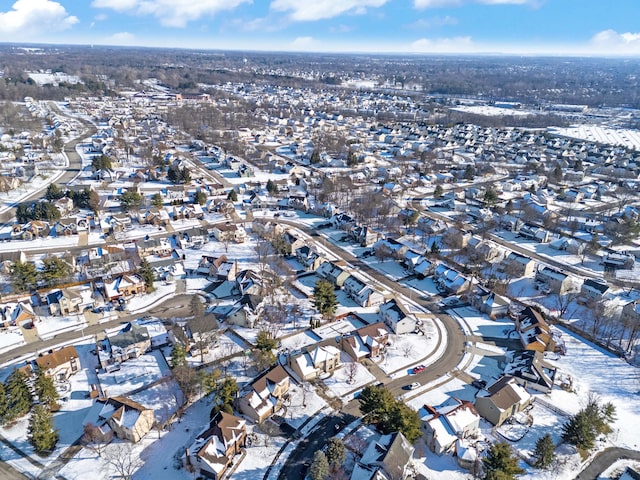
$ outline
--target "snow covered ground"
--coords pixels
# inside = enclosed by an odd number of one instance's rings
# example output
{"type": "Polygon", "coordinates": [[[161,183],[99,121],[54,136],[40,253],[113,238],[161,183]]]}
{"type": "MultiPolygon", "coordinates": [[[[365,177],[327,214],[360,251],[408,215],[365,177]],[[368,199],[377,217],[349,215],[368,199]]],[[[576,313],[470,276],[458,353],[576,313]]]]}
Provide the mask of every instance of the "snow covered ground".
{"type": "Polygon", "coordinates": [[[34,324],[40,338],[44,340],[51,338],[58,334],[69,331],[78,330],[87,326],[87,322],[84,315],[74,315],[72,316],[66,316],[62,317],[54,316],[40,317],[34,324]]]}
{"type": "Polygon", "coordinates": [[[342,367],[337,370],[329,377],[323,380],[329,391],[334,397],[341,398],[345,403],[354,398],[354,391],[357,391],[369,383],[375,381],[375,377],[367,370],[365,366],[359,363],[352,362],[346,354],[342,353],[341,356],[342,367]],[[350,372],[353,367],[353,373],[350,372]]]}
{"type": "Polygon", "coordinates": [[[120,369],[111,373],[106,372],[100,373],[98,375],[102,390],[106,395],[111,396],[126,395],[126,394],[149,385],[157,380],[170,374],[170,371],[166,361],[159,350],[155,350],[136,358],[132,358],[121,364],[120,369]]]}
{"type": "Polygon", "coordinates": [[[636,150],[640,149],[640,131],[629,129],[623,129],[603,127],[594,125],[576,125],[564,128],[556,127],[548,128],[551,134],[584,140],[597,143],[620,146],[631,149],[636,150]]]}
{"type": "Polygon", "coordinates": [[[0,353],[3,353],[17,347],[25,344],[25,341],[21,331],[20,327],[10,327],[0,331],[0,353]]]}

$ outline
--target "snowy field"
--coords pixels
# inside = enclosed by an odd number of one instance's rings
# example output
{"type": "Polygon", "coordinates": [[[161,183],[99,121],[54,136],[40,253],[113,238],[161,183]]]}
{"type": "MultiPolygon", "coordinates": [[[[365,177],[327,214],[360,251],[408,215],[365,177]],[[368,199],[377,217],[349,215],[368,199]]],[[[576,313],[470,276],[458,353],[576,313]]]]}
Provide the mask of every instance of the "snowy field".
{"type": "Polygon", "coordinates": [[[434,362],[438,356],[436,351],[438,344],[439,337],[433,322],[426,322],[423,326],[425,329],[425,335],[415,334],[391,335],[390,340],[392,345],[388,348],[383,360],[376,362],[379,367],[388,375],[392,375],[395,378],[410,374],[413,367],[417,364],[423,364],[427,365],[434,362]]]}
{"type": "Polygon", "coordinates": [[[565,128],[553,127],[549,128],[549,132],[556,135],[584,140],[591,142],[625,147],[631,149],[636,150],[640,149],[640,131],[629,129],[622,129],[603,127],[592,125],[577,125],[565,128]]]}
{"type": "Polygon", "coordinates": [[[464,105],[451,108],[451,110],[460,112],[486,116],[527,116],[532,115],[535,113],[521,110],[484,105],[470,105],[466,106],[464,105]]]}
{"type": "Polygon", "coordinates": [[[26,343],[22,334],[20,327],[10,327],[0,331],[0,354],[25,344],[26,343]]]}
{"type": "Polygon", "coordinates": [[[324,380],[324,382],[331,394],[335,397],[341,398],[345,403],[353,399],[354,394],[368,384],[376,380],[374,376],[368,371],[364,365],[351,361],[349,356],[342,352],[341,357],[342,367],[334,372],[333,374],[324,380]],[[350,371],[351,368],[354,368],[353,375],[350,371]]]}

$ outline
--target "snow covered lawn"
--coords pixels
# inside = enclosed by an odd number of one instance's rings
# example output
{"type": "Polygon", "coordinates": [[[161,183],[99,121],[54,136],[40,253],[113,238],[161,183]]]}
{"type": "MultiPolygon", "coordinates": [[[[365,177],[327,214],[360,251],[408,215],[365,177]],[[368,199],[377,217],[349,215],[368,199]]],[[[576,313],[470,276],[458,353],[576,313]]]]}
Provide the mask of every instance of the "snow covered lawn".
{"type": "Polygon", "coordinates": [[[330,393],[334,396],[342,399],[346,403],[355,397],[353,392],[359,390],[367,384],[371,382],[375,381],[375,377],[362,364],[355,362],[351,362],[349,358],[346,354],[342,353],[341,357],[342,367],[335,371],[332,376],[324,379],[324,383],[327,387],[330,393]],[[350,369],[354,367],[353,378],[349,383],[348,380],[351,376],[350,369]]]}
{"type": "Polygon", "coordinates": [[[98,375],[102,390],[107,396],[111,396],[125,395],[134,390],[142,388],[161,378],[170,374],[170,371],[166,361],[158,349],[137,358],[130,359],[120,365],[120,370],[109,373],[104,372],[98,375]]]}
{"type": "Polygon", "coordinates": [[[26,343],[22,334],[20,327],[10,327],[0,331],[0,353],[3,353],[26,343]]]}
{"type": "Polygon", "coordinates": [[[394,378],[410,374],[412,368],[418,364],[424,364],[425,366],[430,362],[435,361],[435,358],[428,361],[425,359],[435,353],[437,347],[438,337],[435,326],[432,322],[428,321],[423,324],[426,335],[414,334],[392,335],[390,338],[391,346],[387,348],[387,352],[382,360],[376,362],[379,367],[386,373],[390,375],[395,373],[394,378]]]}
{"type": "Polygon", "coordinates": [[[78,330],[87,326],[87,323],[84,315],[74,315],[62,317],[54,316],[40,317],[34,324],[40,338],[44,340],[51,338],[58,334],[69,331],[78,330]]]}
{"type": "Polygon", "coordinates": [[[290,399],[286,405],[286,413],[280,413],[288,424],[297,429],[301,427],[303,423],[309,419],[317,412],[327,406],[326,401],[318,395],[312,386],[307,383],[300,385],[292,383],[289,390],[290,399]]]}

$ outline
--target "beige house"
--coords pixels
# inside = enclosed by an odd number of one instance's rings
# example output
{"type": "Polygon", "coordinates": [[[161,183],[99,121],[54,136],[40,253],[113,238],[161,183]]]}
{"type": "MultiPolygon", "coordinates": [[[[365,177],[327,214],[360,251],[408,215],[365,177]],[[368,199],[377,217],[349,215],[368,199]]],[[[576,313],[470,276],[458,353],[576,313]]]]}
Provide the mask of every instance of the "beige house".
{"type": "Polygon", "coordinates": [[[246,439],[246,420],[221,411],[211,420],[210,428],[201,433],[187,450],[185,454],[185,458],[187,469],[197,475],[216,480],[223,477],[232,463],[233,459],[245,447],[246,439]]]}
{"type": "Polygon", "coordinates": [[[236,401],[236,408],[242,413],[257,422],[261,422],[276,412],[281,408],[284,398],[288,393],[290,384],[290,380],[289,376],[282,366],[279,365],[263,374],[242,390],[239,397],[236,401]]]}
{"type": "Polygon", "coordinates": [[[290,355],[288,359],[288,365],[301,381],[313,380],[323,374],[330,373],[337,369],[340,365],[340,350],[333,346],[330,345],[326,346],[317,346],[310,350],[294,355],[290,355]]]}
{"type": "Polygon", "coordinates": [[[97,400],[105,404],[98,415],[111,429],[116,437],[136,443],[146,435],[153,427],[155,423],[155,418],[153,410],[147,408],[140,404],[121,396],[97,400]]]}
{"type": "Polygon", "coordinates": [[[486,395],[480,395],[476,397],[475,407],[478,413],[494,425],[499,426],[512,416],[522,411],[532,403],[532,397],[523,387],[519,385],[514,377],[510,376],[504,376],[486,388],[486,395]]]}
{"type": "Polygon", "coordinates": [[[66,380],[73,374],[80,370],[80,363],[78,354],[74,346],[72,345],[38,357],[35,360],[37,367],[48,376],[56,380],[66,380]]]}
{"type": "Polygon", "coordinates": [[[223,242],[227,242],[244,243],[246,239],[246,232],[244,228],[240,225],[229,223],[224,224],[219,224],[212,227],[212,232],[216,240],[223,242]]]}

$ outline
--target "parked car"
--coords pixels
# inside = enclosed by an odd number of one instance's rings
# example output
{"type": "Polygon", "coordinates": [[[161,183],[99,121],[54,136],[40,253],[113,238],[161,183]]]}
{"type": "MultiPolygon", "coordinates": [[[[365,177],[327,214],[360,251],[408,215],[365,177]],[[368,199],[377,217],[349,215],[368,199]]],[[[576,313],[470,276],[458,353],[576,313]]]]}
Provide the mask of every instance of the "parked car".
{"type": "Polygon", "coordinates": [[[425,370],[426,367],[423,365],[418,365],[412,369],[412,373],[415,374],[419,373],[425,370]]]}
{"type": "Polygon", "coordinates": [[[419,387],[420,385],[420,383],[416,382],[414,382],[410,384],[406,387],[410,390],[412,390],[419,387]]]}

